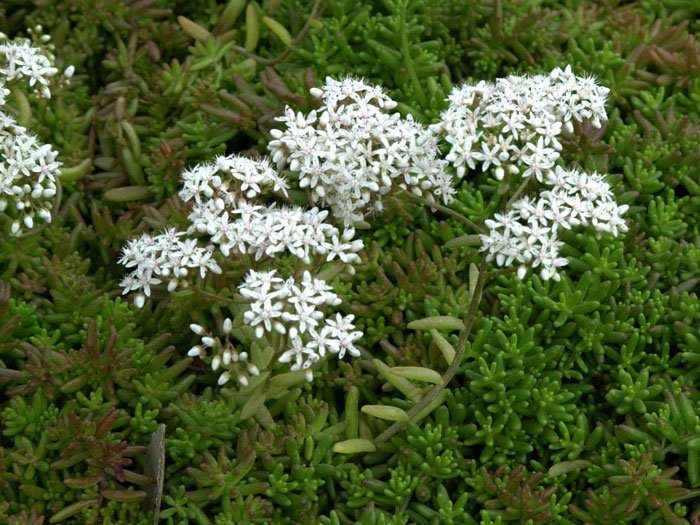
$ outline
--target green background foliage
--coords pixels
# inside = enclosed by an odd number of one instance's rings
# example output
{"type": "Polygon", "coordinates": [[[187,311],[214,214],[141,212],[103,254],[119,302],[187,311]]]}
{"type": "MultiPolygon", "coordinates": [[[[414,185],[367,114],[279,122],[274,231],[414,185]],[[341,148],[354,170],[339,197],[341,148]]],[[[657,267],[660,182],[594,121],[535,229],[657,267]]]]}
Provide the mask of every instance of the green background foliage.
{"type": "MultiPolygon", "coordinates": [[[[77,67],[71,85],[47,101],[32,100],[26,124],[58,149],[63,163],[63,201],[54,223],[28,238],[0,238],[0,523],[153,523],[153,509],[143,505],[155,456],[146,450],[154,432],[165,424],[165,470],[160,522],[171,524],[549,524],[700,523],[700,301],[700,98],[699,3],[693,0],[450,0],[277,0],[217,2],[213,0],[11,0],[0,5],[0,30],[13,37],[38,24],[51,36],[59,64],[77,67]],[[402,111],[427,122],[438,118],[452,85],[515,73],[542,72],[570,63],[577,74],[592,73],[610,90],[609,121],[599,130],[584,123],[563,143],[566,162],[607,173],[620,203],[628,204],[629,233],[619,238],[582,232],[567,233],[565,254],[571,261],[560,283],[490,271],[465,356],[437,404],[368,453],[338,454],[332,445],[347,437],[376,438],[390,423],[358,410],[358,405],[388,405],[406,410],[430,385],[401,388],[385,379],[382,366],[421,366],[443,373],[448,366],[429,332],[407,329],[408,322],[435,315],[464,317],[470,301],[469,268],[483,259],[476,247],[448,241],[472,233],[462,222],[397,200],[362,233],[366,248],[353,281],[335,282],[346,312],[356,314],[367,354],[353,361],[324,363],[311,385],[292,382],[255,410],[245,392],[217,387],[214,373],[185,353],[195,338],[186,328],[193,321],[213,328],[232,313],[228,305],[189,290],[157,296],[140,311],[120,298],[118,252],[128,237],[184,221],[184,208],[174,196],[182,168],[223,153],[264,154],[274,118],[286,104],[303,111],[313,107],[307,91],[328,76],[358,75],[385,86],[402,111]]],[[[500,209],[509,195],[484,174],[472,174],[461,184],[453,208],[478,224],[500,209]]],[[[238,280],[218,278],[217,292],[232,297],[238,280]]],[[[457,334],[443,334],[454,345],[457,334]]]]}

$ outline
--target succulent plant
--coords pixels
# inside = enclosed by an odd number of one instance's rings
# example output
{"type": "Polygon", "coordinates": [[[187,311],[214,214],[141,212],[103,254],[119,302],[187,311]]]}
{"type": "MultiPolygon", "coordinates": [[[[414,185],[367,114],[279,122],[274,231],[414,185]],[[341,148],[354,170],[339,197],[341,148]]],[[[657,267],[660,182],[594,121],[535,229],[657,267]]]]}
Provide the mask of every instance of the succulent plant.
{"type": "MultiPolygon", "coordinates": [[[[700,195],[700,71],[698,7],[694,0],[583,1],[503,0],[132,0],[11,0],[0,5],[0,31],[15,40],[42,26],[58,68],[76,67],[71,80],[46,100],[10,93],[6,111],[55,149],[61,162],[61,200],[54,203],[52,223],[23,237],[0,236],[0,523],[200,523],[361,525],[554,523],[565,524],[692,524],[700,521],[700,195]],[[517,74],[542,74],[567,65],[609,89],[608,118],[598,129],[585,119],[562,137],[561,158],[581,171],[605,173],[618,202],[626,206],[629,231],[624,237],[581,230],[565,233],[562,254],[570,262],[558,283],[485,265],[474,228],[501,210],[517,188],[473,169],[455,188],[453,203],[432,210],[416,200],[389,195],[382,215],[368,215],[356,230],[364,246],[354,274],[328,276],[344,315],[355,315],[361,355],[352,361],[319,364],[313,383],[282,373],[275,389],[262,398],[231,383],[220,386],[207,363],[186,355],[198,338],[188,326],[220,327],[241,309],[231,302],[248,267],[244,261],[199,288],[159,294],[141,310],[121,298],[119,252],[128,239],[169,226],[186,228],[189,205],[177,196],[183,170],[222,155],[263,156],[285,105],[307,115],[319,106],[309,89],[322,86],[326,78],[361,77],[386,89],[402,116],[429,125],[439,120],[453,86],[517,74]]],[[[279,259],[281,273],[293,275],[294,261],[279,259]]]]}

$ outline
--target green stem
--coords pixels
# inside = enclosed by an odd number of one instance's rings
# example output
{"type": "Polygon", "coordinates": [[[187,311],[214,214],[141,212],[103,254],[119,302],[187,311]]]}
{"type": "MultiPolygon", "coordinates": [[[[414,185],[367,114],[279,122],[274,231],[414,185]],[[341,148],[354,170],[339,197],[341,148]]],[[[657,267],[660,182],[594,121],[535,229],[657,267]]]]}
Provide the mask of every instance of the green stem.
{"type": "Polygon", "coordinates": [[[489,274],[490,277],[495,277],[503,275],[505,275],[513,273],[517,271],[517,268],[511,267],[507,268],[505,268],[497,270],[492,270],[489,274]]]}
{"type": "Polygon", "coordinates": [[[202,296],[215,301],[231,303],[232,304],[246,304],[250,301],[244,299],[242,300],[237,300],[233,298],[229,298],[215,294],[196,288],[195,287],[195,291],[202,296]]]}
{"type": "MultiPolygon", "coordinates": [[[[436,385],[407,412],[409,421],[418,414],[438,397],[447,386],[457,372],[466,351],[466,343],[474,322],[487,274],[485,261],[481,266],[478,277],[474,295],[470,303],[464,322],[464,328],[460,333],[457,351],[454,358],[445,372],[442,376],[442,384],[436,385]]],[[[393,424],[378,436],[374,440],[375,446],[389,439],[402,429],[406,422],[399,421],[393,424]]]]}
{"type": "Polygon", "coordinates": [[[520,185],[519,185],[514,193],[506,203],[505,208],[507,210],[523,192],[530,183],[530,177],[524,179],[520,185]]]}
{"type": "Polygon", "coordinates": [[[486,233],[483,227],[478,225],[460,213],[436,202],[430,202],[409,192],[404,192],[417,202],[429,208],[435,209],[460,221],[470,227],[474,231],[478,233],[486,233]]]}
{"type": "Polygon", "coordinates": [[[22,126],[28,126],[32,118],[32,109],[26,96],[19,88],[15,87],[10,90],[17,104],[18,108],[17,123],[22,126]]]}
{"type": "Polygon", "coordinates": [[[269,59],[267,59],[249,51],[240,46],[232,46],[232,49],[245,56],[254,59],[257,63],[268,66],[271,66],[283,61],[292,53],[292,46],[297,45],[300,41],[304,39],[307,34],[310,30],[312,21],[316,19],[321,13],[321,9],[323,0],[316,0],[304,26],[292,40],[291,45],[283,52],[276,57],[269,59]]]}

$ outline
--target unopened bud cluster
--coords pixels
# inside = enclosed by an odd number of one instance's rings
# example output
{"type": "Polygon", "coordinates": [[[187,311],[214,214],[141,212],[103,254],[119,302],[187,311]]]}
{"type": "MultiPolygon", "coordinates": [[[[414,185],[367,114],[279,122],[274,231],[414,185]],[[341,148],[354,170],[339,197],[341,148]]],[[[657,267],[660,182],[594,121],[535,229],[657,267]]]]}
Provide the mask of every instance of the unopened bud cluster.
{"type": "Polygon", "coordinates": [[[197,357],[210,364],[213,371],[221,372],[218,379],[218,384],[223,385],[233,378],[242,386],[248,386],[250,376],[258,376],[260,372],[257,366],[248,361],[248,353],[237,349],[233,341],[229,337],[233,328],[233,324],[231,318],[226,318],[223,323],[222,330],[222,339],[198,324],[191,324],[190,328],[196,335],[201,336],[201,343],[192,347],[187,354],[191,357],[197,357]]]}
{"type": "MultiPolygon", "coordinates": [[[[57,191],[56,179],[61,163],[57,161],[57,153],[50,145],[41,143],[29,130],[19,124],[2,109],[10,92],[8,83],[25,82],[38,97],[51,98],[50,83],[58,71],[53,62],[53,55],[44,47],[39,48],[28,40],[9,41],[0,36],[0,99],[0,212],[6,212],[12,219],[10,231],[13,235],[18,235],[25,229],[32,229],[38,221],[50,222],[52,204],[57,191]]],[[[65,71],[65,77],[70,77],[74,71],[72,66],[65,71]]],[[[39,39],[42,44],[48,43],[48,35],[44,35],[39,39]]],[[[42,28],[38,27],[35,33],[42,28]]]]}
{"type": "Polygon", "coordinates": [[[268,145],[273,160],[281,168],[285,167],[298,174],[300,188],[308,188],[312,200],[330,208],[333,214],[347,225],[362,220],[368,211],[380,212],[383,208],[383,197],[400,189],[407,190],[430,201],[437,198],[449,203],[454,192],[451,176],[445,172],[446,163],[440,156],[437,136],[410,116],[406,117],[390,112],[398,104],[385,94],[380,87],[370,85],[359,79],[347,78],[338,81],[328,78],[323,88],[313,88],[310,93],[321,101],[322,107],[307,114],[297,113],[287,106],[284,114],[277,119],[285,127],[271,132],[274,139],[268,145]]]}

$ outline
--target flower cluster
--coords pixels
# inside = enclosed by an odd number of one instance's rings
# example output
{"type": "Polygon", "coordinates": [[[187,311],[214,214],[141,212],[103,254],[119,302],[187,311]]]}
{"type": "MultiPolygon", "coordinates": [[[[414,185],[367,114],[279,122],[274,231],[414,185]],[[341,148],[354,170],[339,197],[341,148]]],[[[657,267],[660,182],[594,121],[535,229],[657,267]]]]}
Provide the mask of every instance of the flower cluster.
{"type": "Polygon", "coordinates": [[[443,135],[451,147],[446,159],[455,166],[458,176],[462,178],[467,168],[474,170],[479,163],[483,171],[492,169],[497,180],[503,179],[506,172],[526,178],[534,176],[540,183],[554,167],[560,156],[562,127],[573,132],[573,122],[588,119],[598,128],[606,118],[605,103],[609,90],[597,84],[593,77],[580,77],[573,74],[568,66],[564,69],[554,69],[550,75],[514,76],[498,79],[492,83],[482,81],[474,85],[464,85],[453,90],[449,97],[449,107],[441,114],[441,122],[430,126],[432,130],[443,135]]]}
{"type": "MultiPolygon", "coordinates": [[[[353,239],[355,231],[350,227],[342,231],[326,221],[328,211],[265,203],[263,199],[269,193],[287,194],[287,182],[265,159],[257,160],[234,155],[217,157],[214,162],[198,165],[184,173],[180,198],[191,205],[188,231],[167,230],[157,235],[145,234],[128,242],[119,261],[131,270],[121,281],[124,293],[136,292],[135,303],[140,308],[151,294],[151,288],[166,282],[168,291],[173,291],[196,272],[203,278],[210,272],[221,274],[227,258],[243,255],[253,256],[256,268],[274,264],[274,258],[285,252],[297,258],[304,269],[336,260],[343,264],[360,261],[357,253],[363,246],[362,241],[353,239]]],[[[360,355],[353,343],[363,334],[354,330],[353,316],[326,319],[325,308],[340,305],[340,300],[326,281],[314,277],[305,269],[300,281],[278,277],[275,270],[251,269],[237,291],[251,304],[243,317],[245,323],[254,328],[255,337],[259,339],[272,330],[281,335],[277,345],[290,345],[288,349],[278,348],[278,362],[290,364],[292,371],[307,369],[307,379],[312,380],[310,367],[328,353],[342,357],[347,353],[360,355]]],[[[214,370],[222,369],[218,384],[225,384],[232,376],[245,386],[249,377],[258,375],[258,368],[247,362],[248,352],[239,352],[228,338],[233,325],[227,320],[223,328],[225,340],[221,340],[197,325],[192,325],[192,331],[202,336],[202,344],[191,348],[189,355],[205,358],[208,349],[212,351],[211,365],[214,370]]]]}
{"type": "Polygon", "coordinates": [[[49,144],[43,144],[25,128],[19,125],[8,115],[0,112],[0,212],[9,211],[14,218],[11,227],[11,234],[18,235],[23,227],[32,229],[37,218],[47,222],[51,221],[50,209],[57,191],[56,178],[61,163],[56,160],[58,154],[49,144]]]}
{"type": "MultiPolygon", "coordinates": [[[[57,153],[49,144],[43,144],[29,131],[0,109],[0,212],[7,212],[13,219],[10,230],[13,235],[18,235],[23,228],[32,229],[37,219],[47,222],[51,221],[51,209],[53,200],[57,192],[57,177],[61,163],[57,161],[57,153]]],[[[53,65],[52,58],[28,41],[5,41],[0,44],[0,106],[4,106],[9,91],[5,83],[15,81],[26,81],[39,97],[50,98],[49,81],[59,70],[53,65]]],[[[66,71],[68,77],[72,74],[72,67],[66,71]]]]}
{"type": "Polygon", "coordinates": [[[145,234],[129,242],[123,250],[120,262],[132,271],[121,281],[124,293],[136,291],[135,304],[140,307],[151,294],[151,286],[168,281],[168,291],[173,291],[181,284],[186,285],[190,269],[198,270],[202,278],[209,272],[222,273],[215,255],[217,248],[224,257],[246,254],[253,255],[256,262],[265,257],[273,258],[284,252],[292,254],[309,265],[316,256],[327,262],[337,259],[347,264],[359,261],[357,253],[362,247],[362,240],[353,240],[355,232],[351,227],[342,231],[325,221],[329,212],[324,210],[257,203],[251,200],[271,190],[286,193],[287,181],[272,168],[266,159],[254,160],[234,155],[218,157],[213,163],[199,165],[183,174],[184,183],[179,197],[193,205],[189,215],[190,227],[185,233],[170,229],[156,235],[145,234]],[[196,235],[208,235],[210,242],[201,247],[196,235]]]}
{"type": "Polygon", "coordinates": [[[314,255],[320,255],[329,261],[337,257],[344,262],[354,262],[359,259],[356,253],[362,246],[361,240],[351,242],[355,231],[350,228],[342,232],[329,223],[325,222],[328,212],[314,208],[306,210],[299,207],[255,204],[249,200],[271,190],[286,194],[287,181],[274,170],[266,159],[254,160],[238,156],[221,156],[214,163],[197,166],[183,175],[184,184],[179,196],[186,202],[193,201],[193,207],[189,217],[191,225],[190,232],[208,234],[226,258],[232,253],[252,254],[258,260],[265,256],[272,257],[283,252],[289,252],[308,264],[314,255]]]}
{"type": "Polygon", "coordinates": [[[276,276],[276,271],[261,272],[251,271],[238,291],[245,297],[251,300],[250,308],[244,314],[244,322],[254,328],[258,339],[268,332],[274,331],[287,337],[290,347],[279,356],[279,362],[291,364],[291,371],[306,370],[307,381],[311,381],[313,376],[309,368],[327,354],[335,354],[342,359],[346,352],[353,356],[360,356],[359,350],[354,346],[354,342],[362,336],[362,332],[354,330],[353,315],[343,316],[337,313],[335,318],[326,318],[322,306],[338,306],[341,301],[324,280],[315,278],[306,270],[299,282],[293,278],[283,279],[276,276]]]}
{"type": "Polygon", "coordinates": [[[452,178],[445,172],[446,162],[440,158],[437,138],[430,130],[412,118],[387,112],[397,106],[379,87],[370,85],[359,79],[349,78],[338,81],[328,78],[324,87],[311,89],[311,94],[322,101],[322,107],[307,114],[297,113],[287,106],[284,115],[277,118],[285,128],[272,131],[273,140],[268,145],[273,160],[281,168],[285,167],[298,174],[300,188],[308,188],[312,200],[330,208],[333,214],[347,225],[360,221],[368,210],[377,212],[383,210],[382,197],[398,189],[407,190],[432,202],[437,197],[449,203],[454,192],[451,186],[452,178]]]}
{"type": "MultiPolygon", "coordinates": [[[[35,90],[36,95],[45,98],[50,98],[51,94],[49,86],[52,77],[58,73],[58,69],[54,66],[51,57],[28,41],[5,41],[0,44],[0,76],[3,86],[5,81],[24,80],[35,90]]],[[[8,92],[0,88],[0,103],[4,103],[3,96],[8,92]]]]}
{"type": "Polygon", "coordinates": [[[540,269],[540,274],[543,279],[561,280],[557,270],[568,263],[567,259],[560,256],[559,250],[563,243],[557,239],[562,232],[576,226],[591,226],[597,230],[615,235],[628,230],[622,216],[629,207],[615,202],[609,185],[602,176],[596,173],[590,174],[574,170],[566,170],[558,166],[547,175],[546,182],[553,187],[549,190],[541,192],[536,200],[526,197],[515,202],[510,210],[503,214],[496,214],[494,218],[486,221],[489,231],[488,235],[481,235],[482,249],[488,251],[487,260],[495,259],[499,266],[510,265],[514,260],[522,265],[518,270],[518,275],[522,278],[526,271],[525,264],[540,269]]]}
{"type": "Polygon", "coordinates": [[[518,275],[523,278],[527,265],[539,269],[541,278],[559,280],[558,269],[569,262],[558,253],[563,244],[559,239],[562,232],[575,226],[588,226],[614,234],[627,229],[622,216],[628,207],[616,205],[609,185],[601,175],[565,169],[557,165],[562,147],[559,137],[563,129],[573,133],[573,121],[589,120],[597,128],[607,118],[605,107],[608,89],[598,85],[593,77],[578,77],[568,67],[555,69],[549,75],[515,76],[455,88],[449,96],[449,107],[441,114],[441,122],[431,126],[432,131],[443,135],[450,148],[446,159],[455,166],[458,177],[463,177],[468,168],[474,170],[479,164],[484,172],[491,170],[496,180],[503,180],[507,174],[522,176],[524,188],[531,179],[553,186],[533,199],[527,196],[513,203],[510,209],[484,222],[490,232],[480,235],[488,260],[494,259],[499,266],[519,263],[518,275]]]}
{"type": "Polygon", "coordinates": [[[238,351],[234,343],[229,337],[233,328],[233,324],[231,318],[226,318],[222,325],[223,340],[207,330],[199,324],[191,324],[190,329],[201,338],[201,344],[195,345],[189,351],[187,355],[209,361],[213,371],[222,370],[217,383],[222,385],[228,382],[233,375],[242,386],[248,386],[250,376],[256,376],[260,374],[258,367],[248,361],[248,353],[244,351],[238,351]],[[212,354],[211,358],[206,354],[209,350],[212,354]]]}
{"type": "Polygon", "coordinates": [[[193,210],[190,220],[196,225],[196,221],[219,220],[226,208],[236,208],[239,202],[252,199],[272,190],[287,195],[287,181],[274,170],[267,159],[256,160],[236,155],[218,156],[213,162],[200,164],[184,172],[182,176],[183,186],[179,193],[184,202],[193,202],[193,210]]]}
{"type": "Polygon", "coordinates": [[[214,247],[200,247],[195,239],[185,237],[186,233],[170,228],[159,234],[153,235],[145,234],[129,241],[122,251],[120,263],[133,270],[122,279],[121,284],[124,293],[137,292],[134,301],[137,307],[142,307],[146,298],[151,295],[151,287],[167,281],[168,291],[172,291],[187,278],[191,269],[197,270],[203,278],[208,271],[219,274],[222,270],[213,256],[214,247]]]}

